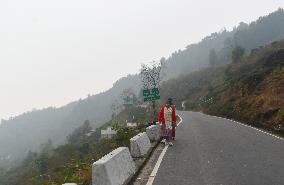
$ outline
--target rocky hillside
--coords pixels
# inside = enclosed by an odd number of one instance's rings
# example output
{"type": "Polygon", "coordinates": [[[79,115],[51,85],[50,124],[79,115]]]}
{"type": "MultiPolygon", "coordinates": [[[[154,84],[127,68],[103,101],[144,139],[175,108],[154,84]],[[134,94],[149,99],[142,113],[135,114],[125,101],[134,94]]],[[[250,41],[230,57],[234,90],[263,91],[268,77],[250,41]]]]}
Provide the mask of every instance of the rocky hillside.
{"type": "Polygon", "coordinates": [[[45,143],[50,139],[53,143],[54,146],[66,142],[66,137],[70,134],[82,123],[87,119],[95,129],[111,119],[112,112],[111,107],[112,103],[121,104],[121,95],[124,90],[131,88],[138,95],[140,81],[138,75],[130,75],[125,77],[114,83],[113,87],[107,91],[96,95],[90,95],[85,99],[81,99],[59,108],[49,108],[28,112],[8,120],[2,120],[2,124],[0,126],[0,166],[8,166],[15,161],[23,159],[28,153],[28,151],[40,151],[45,143]]]}
{"type": "MultiPolygon", "coordinates": [[[[23,159],[29,150],[35,151],[40,149],[42,144],[46,143],[50,139],[56,145],[64,142],[67,135],[71,133],[76,128],[85,120],[89,120],[92,125],[96,127],[109,120],[112,113],[111,104],[118,99],[123,90],[131,88],[138,93],[140,81],[138,75],[129,75],[115,83],[113,87],[107,91],[96,95],[90,95],[88,98],[75,101],[65,106],[58,108],[50,108],[28,112],[8,120],[2,120],[0,127],[0,167],[17,159],[23,159]]],[[[242,23],[231,31],[223,30],[219,32],[213,33],[203,39],[198,43],[189,45],[185,48],[172,53],[170,57],[161,59],[164,65],[163,74],[164,72],[164,81],[183,75],[187,75],[192,72],[186,81],[178,81],[176,91],[166,94],[181,93],[181,95],[176,97],[181,100],[187,99],[191,94],[190,100],[187,106],[196,108],[193,99],[202,97],[199,93],[207,94],[206,89],[203,93],[203,86],[198,85],[206,83],[206,79],[214,82],[210,91],[214,92],[215,84],[223,83],[223,74],[227,78],[232,78],[232,83],[235,78],[234,71],[238,71],[238,67],[234,66],[225,74],[222,68],[207,69],[201,73],[195,71],[209,67],[209,53],[215,49],[217,62],[215,66],[231,63],[231,55],[234,48],[238,45],[244,48],[247,54],[252,49],[284,38],[284,9],[279,10],[261,18],[249,24],[242,23]],[[188,87],[187,81],[191,83],[188,87]],[[182,94],[183,91],[188,94],[182,94]]],[[[176,82],[176,79],[168,81],[169,83],[176,82]]],[[[250,59],[246,60],[254,60],[252,54],[250,59]]],[[[188,77],[182,77],[178,79],[187,78],[188,77]]],[[[202,109],[206,109],[203,105],[202,109]]]]}
{"type": "Polygon", "coordinates": [[[60,185],[69,182],[75,182],[81,185],[91,185],[92,163],[119,146],[129,147],[131,138],[135,135],[143,131],[144,132],[147,125],[145,122],[145,116],[141,116],[147,112],[145,108],[132,106],[134,107],[128,107],[119,114],[113,117],[111,121],[107,122],[95,130],[91,126],[89,121],[85,120],[83,124],[78,124],[82,126],[75,129],[72,134],[68,135],[66,144],[55,147],[51,141],[46,143],[43,147],[41,151],[35,153],[30,151],[25,159],[15,167],[5,170],[0,168],[0,185],[60,185]],[[116,136],[110,139],[105,138],[101,138],[101,129],[105,129],[110,126],[115,127],[117,132],[116,136]],[[136,122],[141,123],[138,127],[132,128],[125,128],[125,119],[133,116],[134,114],[136,122]],[[118,128],[118,125],[124,125],[124,126],[118,128]]]}
{"type": "Polygon", "coordinates": [[[232,51],[236,46],[240,46],[245,49],[246,52],[272,42],[280,40],[284,38],[284,9],[280,9],[268,15],[261,17],[257,20],[248,24],[242,22],[231,31],[224,30],[214,33],[202,39],[199,43],[188,45],[185,49],[179,50],[175,52],[167,59],[161,59],[166,65],[165,72],[167,75],[167,79],[178,76],[181,74],[186,74],[209,66],[209,55],[210,51],[214,50],[216,52],[218,60],[217,60],[215,65],[220,65],[227,64],[231,62],[231,57],[232,51]]]}
{"type": "Polygon", "coordinates": [[[246,56],[242,56],[236,63],[232,63],[221,67],[213,67],[176,78],[164,83],[162,87],[163,97],[175,97],[178,105],[181,109],[181,102],[185,100],[186,109],[191,110],[202,111],[209,114],[231,118],[251,124],[255,126],[261,126],[274,127],[280,125],[284,126],[284,50],[284,40],[278,42],[274,42],[268,45],[253,50],[246,56]]]}

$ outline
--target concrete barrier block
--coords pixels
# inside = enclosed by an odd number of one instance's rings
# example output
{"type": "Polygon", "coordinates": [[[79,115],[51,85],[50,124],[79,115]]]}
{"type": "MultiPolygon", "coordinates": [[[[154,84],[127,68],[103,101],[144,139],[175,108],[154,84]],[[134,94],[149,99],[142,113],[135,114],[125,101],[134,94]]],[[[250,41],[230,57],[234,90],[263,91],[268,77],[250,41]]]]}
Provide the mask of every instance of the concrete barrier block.
{"type": "Polygon", "coordinates": [[[78,185],[75,183],[64,183],[66,184],[62,184],[65,185],[78,185]]]}
{"type": "Polygon", "coordinates": [[[132,157],[138,158],[136,157],[141,157],[145,156],[148,152],[151,146],[150,140],[149,139],[146,133],[147,132],[144,132],[137,135],[130,139],[130,145],[131,153],[132,157]]]}
{"type": "Polygon", "coordinates": [[[92,170],[92,185],[122,185],[126,183],[132,176],[135,173],[136,169],[135,164],[127,147],[121,147],[116,149],[110,153],[106,155],[99,160],[93,163],[92,170]]]}
{"type": "Polygon", "coordinates": [[[161,133],[159,125],[152,125],[146,128],[147,137],[148,136],[150,140],[151,141],[158,141],[161,137],[161,133]]]}

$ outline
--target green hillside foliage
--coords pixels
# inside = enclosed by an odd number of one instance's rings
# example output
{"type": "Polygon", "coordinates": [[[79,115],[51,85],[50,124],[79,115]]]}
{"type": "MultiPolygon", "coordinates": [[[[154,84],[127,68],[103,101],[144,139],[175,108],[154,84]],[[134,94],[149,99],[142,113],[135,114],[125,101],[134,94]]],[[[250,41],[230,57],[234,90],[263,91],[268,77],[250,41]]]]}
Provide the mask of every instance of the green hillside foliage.
{"type": "MultiPolygon", "coordinates": [[[[240,86],[243,88],[242,93],[251,93],[251,89],[255,86],[241,85],[247,82],[251,82],[251,84],[258,84],[254,87],[261,88],[257,82],[252,83],[249,74],[243,74],[249,79],[241,79],[242,81],[238,82],[237,76],[242,75],[241,71],[250,70],[250,67],[254,68],[254,64],[248,65],[243,65],[243,63],[254,63],[251,61],[257,61],[264,60],[265,56],[261,59],[261,55],[267,50],[267,54],[272,52],[268,49],[278,47],[279,43],[273,43],[277,46],[269,46],[264,50],[259,47],[284,38],[284,10],[280,9],[249,24],[241,23],[231,31],[223,30],[209,35],[197,43],[189,45],[185,48],[172,53],[170,57],[160,59],[164,67],[162,72],[164,81],[169,80],[167,83],[174,88],[173,89],[163,86],[166,91],[161,93],[165,94],[161,102],[164,103],[167,97],[175,97],[180,104],[183,100],[188,99],[187,106],[192,109],[203,109],[210,113],[214,110],[204,106],[212,102],[216,103],[220,94],[225,93],[224,87],[234,87],[238,92],[240,86]],[[238,49],[234,58],[232,54],[237,47],[244,48],[244,53],[238,49]],[[237,63],[226,67],[219,67],[231,63],[232,59],[237,63]],[[215,68],[207,68],[211,64],[215,68]],[[200,72],[195,72],[198,70],[203,70],[200,72]],[[228,78],[226,82],[223,81],[228,78]],[[216,99],[209,99],[212,97],[216,99]]],[[[79,100],[58,108],[53,107],[39,110],[30,111],[7,120],[2,120],[0,127],[0,148],[6,148],[0,151],[0,167],[5,168],[10,167],[17,162],[22,160],[28,153],[28,151],[37,152],[41,150],[44,143],[51,139],[54,146],[57,146],[66,143],[66,136],[70,135],[85,119],[89,120],[93,127],[97,128],[110,119],[113,113],[112,108],[112,104],[123,104],[119,101],[122,92],[126,89],[132,89],[137,96],[140,89],[140,80],[138,75],[130,75],[119,80],[108,90],[96,95],[91,95],[84,99],[79,100]]],[[[275,75],[266,79],[266,83],[271,83],[270,87],[277,87],[281,73],[281,69],[275,69],[275,75]]],[[[283,119],[283,110],[278,111],[277,116],[272,119],[278,122],[283,119]]],[[[268,101],[266,97],[258,97],[260,102],[264,101],[268,101]]],[[[227,102],[224,106],[232,110],[231,104],[227,102]]],[[[268,87],[266,90],[267,95],[271,94],[268,87]]],[[[242,102],[239,102],[239,107],[244,106],[242,102]]],[[[261,75],[260,82],[265,83],[261,75]]],[[[227,100],[221,99],[220,103],[227,100]]],[[[91,87],[97,84],[90,84],[91,87]]],[[[224,107],[224,112],[228,112],[224,107]]],[[[254,72],[258,74],[259,70],[254,72]]],[[[263,68],[268,69],[265,65],[263,68]]]]}
{"type": "Polygon", "coordinates": [[[112,121],[112,124],[117,126],[120,127],[124,127],[126,126],[126,122],[139,123],[137,124],[147,125],[148,123],[153,121],[152,114],[152,110],[150,107],[146,108],[141,107],[137,106],[138,107],[129,107],[124,110],[117,115],[112,121]]]}
{"type": "MultiPolygon", "coordinates": [[[[87,185],[91,184],[91,178],[92,164],[103,156],[120,146],[130,147],[130,138],[141,132],[145,131],[146,124],[142,124],[136,128],[116,127],[117,133],[116,137],[111,139],[100,139],[100,130],[113,125],[112,121],[108,122],[99,128],[93,131],[89,121],[87,120],[71,134],[67,138],[68,143],[54,148],[51,141],[47,142],[40,153],[29,152],[24,160],[21,164],[6,171],[4,169],[0,170],[0,185],[21,185],[25,184],[30,185],[60,185],[66,182],[75,182],[81,185],[87,185]]],[[[113,119],[119,120],[121,116],[130,112],[136,115],[140,115],[146,111],[134,107],[124,111],[113,119]]]]}
{"type": "Polygon", "coordinates": [[[115,83],[111,89],[102,93],[95,95],[90,95],[86,98],[75,101],[59,108],[52,107],[39,110],[34,110],[12,118],[8,120],[2,120],[2,124],[0,126],[0,148],[5,148],[4,150],[0,150],[0,166],[8,167],[16,161],[22,160],[29,150],[35,152],[40,151],[43,143],[46,143],[50,138],[55,146],[66,143],[66,136],[70,135],[84,120],[88,119],[94,128],[99,127],[109,120],[111,119],[112,112],[111,105],[115,102],[117,106],[122,105],[121,93],[126,89],[133,88],[134,93],[138,94],[140,81],[138,75],[129,75],[129,76],[122,78],[115,83]],[[6,158],[10,156],[9,160],[1,160],[1,158],[6,158]]]}
{"type": "Polygon", "coordinates": [[[244,48],[248,51],[249,51],[254,48],[267,44],[268,42],[272,42],[277,41],[284,38],[283,29],[284,31],[284,16],[283,18],[284,11],[283,9],[279,9],[278,11],[272,13],[267,16],[260,17],[257,21],[252,22],[251,24],[247,25],[244,22],[241,28],[235,34],[233,38],[234,42],[238,45],[244,48]]]}
{"type": "Polygon", "coordinates": [[[186,99],[186,109],[191,110],[202,111],[209,114],[232,118],[257,126],[266,126],[271,127],[278,124],[283,124],[284,116],[284,40],[253,50],[248,56],[242,58],[239,62],[233,63],[217,68],[209,68],[173,79],[166,82],[162,85],[162,97],[175,97],[176,103],[180,106],[182,101],[186,99]]]}
{"type": "Polygon", "coordinates": [[[266,16],[261,17],[257,20],[249,24],[241,23],[231,31],[224,29],[218,32],[213,33],[203,39],[198,43],[189,45],[185,49],[179,50],[173,53],[168,59],[162,58],[161,62],[162,61],[165,65],[164,72],[167,80],[173,77],[177,77],[181,74],[187,74],[191,72],[196,71],[205,67],[209,67],[211,65],[221,65],[231,63],[232,55],[232,51],[238,46],[244,49],[245,52],[248,52],[253,49],[284,38],[284,10],[280,9],[266,16]],[[218,61],[216,61],[215,51],[217,55],[218,61]]]}

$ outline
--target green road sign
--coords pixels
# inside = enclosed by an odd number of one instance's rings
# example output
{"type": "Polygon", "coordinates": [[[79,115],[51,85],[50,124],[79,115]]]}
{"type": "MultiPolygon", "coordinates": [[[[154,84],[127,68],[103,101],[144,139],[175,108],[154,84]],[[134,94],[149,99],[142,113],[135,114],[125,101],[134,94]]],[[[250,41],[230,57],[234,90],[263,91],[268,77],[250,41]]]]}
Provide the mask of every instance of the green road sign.
{"type": "Polygon", "coordinates": [[[143,90],[144,102],[148,102],[160,99],[159,90],[158,88],[154,88],[150,89],[145,89],[143,90]]]}
{"type": "Polygon", "coordinates": [[[149,102],[160,99],[160,96],[154,96],[152,97],[148,97],[144,98],[144,102],[149,102]]]}

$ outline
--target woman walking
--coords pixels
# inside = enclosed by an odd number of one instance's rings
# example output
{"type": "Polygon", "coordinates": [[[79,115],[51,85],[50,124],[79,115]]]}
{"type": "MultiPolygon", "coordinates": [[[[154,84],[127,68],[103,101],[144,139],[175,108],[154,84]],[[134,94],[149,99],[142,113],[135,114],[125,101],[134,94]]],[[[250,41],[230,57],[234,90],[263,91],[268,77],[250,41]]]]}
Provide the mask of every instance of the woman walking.
{"type": "Polygon", "coordinates": [[[175,108],[172,104],[172,100],[173,99],[169,98],[164,106],[161,108],[158,119],[162,126],[163,137],[166,145],[168,144],[171,146],[173,145],[172,141],[173,137],[173,131],[175,130],[176,122],[176,112],[175,108]]]}

